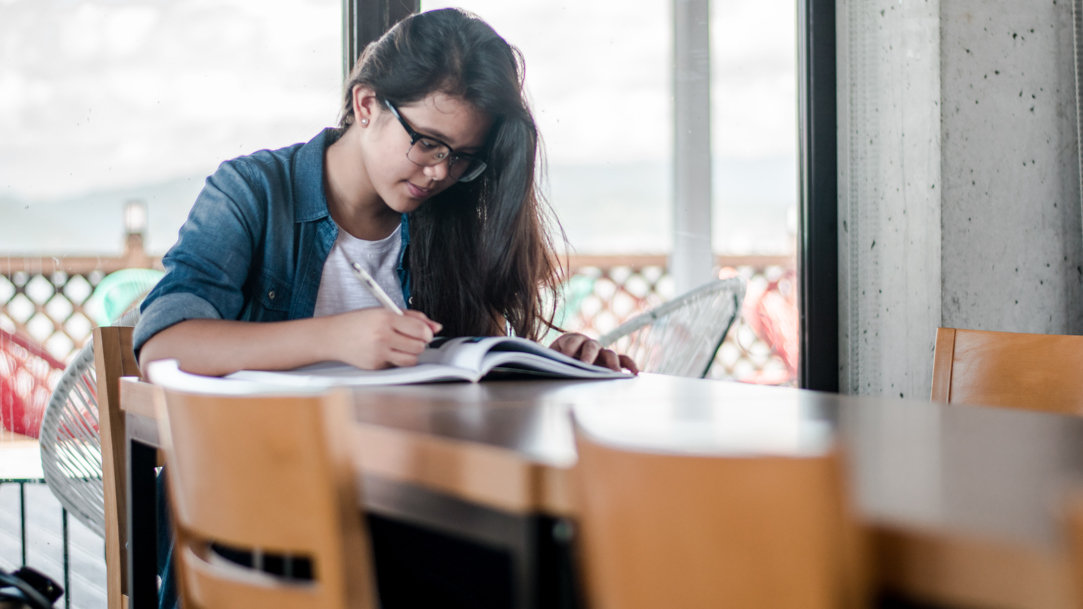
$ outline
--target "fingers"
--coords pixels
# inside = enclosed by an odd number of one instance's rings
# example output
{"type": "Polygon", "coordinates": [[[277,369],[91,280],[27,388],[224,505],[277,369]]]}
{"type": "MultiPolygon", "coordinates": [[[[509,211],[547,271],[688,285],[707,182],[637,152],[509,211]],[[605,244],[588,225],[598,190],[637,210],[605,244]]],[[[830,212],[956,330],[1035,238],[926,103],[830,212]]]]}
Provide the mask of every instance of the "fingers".
{"type": "Polygon", "coordinates": [[[432,341],[441,324],[432,321],[420,313],[415,314],[391,315],[388,322],[392,330],[397,334],[408,339],[420,341],[425,345],[432,341]]]}
{"type": "Polygon", "coordinates": [[[386,357],[387,362],[395,366],[410,366],[417,363],[417,358],[432,341],[436,333],[442,328],[441,324],[428,319],[424,314],[416,311],[412,311],[400,316],[395,314],[389,322],[392,333],[386,340],[386,346],[388,350],[386,357]]]}
{"type": "Polygon", "coordinates": [[[615,371],[621,371],[619,357],[612,350],[606,349],[602,349],[598,354],[594,361],[594,364],[608,368],[615,371]]]}
{"type": "MultiPolygon", "coordinates": [[[[633,374],[638,374],[639,370],[632,358],[623,354],[618,354],[611,350],[607,349],[602,349],[592,363],[596,365],[602,366],[618,372],[625,370],[633,374]]],[[[590,361],[585,359],[582,361],[590,361]]]]}
{"type": "Polygon", "coordinates": [[[440,332],[443,327],[441,323],[429,319],[423,312],[415,310],[404,310],[404,316],[414,318],[422,321],[429,326],[432,334],[434,335],[440,332]]]}
{"type": "Polygon", "coordinates": [[[603,348],[599,342],[579,333],[568,333],[559,337],[551,344],[552,348],[564,354],[585,362],[605,367],[618,372],[625,369],[634,374],[638,374],[639,370],[634,361],[629,357],[622,354],[618,355],[612,350],[603,348]]]}
{"type": "Polygon", "coordinates": [[[415,365],[419,356],[442,328],[441,324],[428,319],[422,312],[408,310],[401,315],[383,308],[368,308],[343,314],[344,323],[330,340],[340,346],[335,348],[338,354],[333,357],[364,369],[380,369],[394,366],[398,367],[415,365]]]}
{"type": "Polygon", "coordinates": [[[577,333],[568,333],[560,336],[550,345],[551,348],[571,357],[576,357],[584,343],[590,340],[587,336],[577,333]]]}
{"type": "Polygon", "coordinates": [[[620,367],[630,372],[635,375],[638,375],[639,370],[636,364],[633,359],[629,356],[622,354],[619,357],[619,363],[620,367]]]}

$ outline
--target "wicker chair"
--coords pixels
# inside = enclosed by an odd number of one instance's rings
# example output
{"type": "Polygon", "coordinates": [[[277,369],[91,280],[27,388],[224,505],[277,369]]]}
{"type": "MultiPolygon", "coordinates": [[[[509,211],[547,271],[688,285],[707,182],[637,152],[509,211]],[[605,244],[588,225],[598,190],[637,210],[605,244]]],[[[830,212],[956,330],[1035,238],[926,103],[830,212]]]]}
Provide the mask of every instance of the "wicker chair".
{"type": "Polygon", "coordinates": [[[65,509],[95,533],[104,539],[104,494],[101,475],[102,462],[99,430],[93,343],[89,340],[65,369],[45,410],[40,434],[42,468],[47,485],[65,509]]]}
{"type": "MultiPolygon", "coordinates": [[[[98,389],[93,340],[88,340],[64,370],[52,394],[43,416],[40,436],[42,467],[47,485],[64,508],[99,536],[105,538],[105,497],[102,478],[102,447],[99,426],[98,389]]],[[[132,326],[138,318],[138,309],[131,309],[115,325],[132,326]]]]}
{"type": "Polygon", "coordinates": [[[705,284],[625,322],[599,339],[603,346],[628,355],[635,360],[641,371],[670,375],[702,378],[707,376],[716,354],[728,331],[740,312],[745,289],[745,281],[738,277],[730,277],[705,284]]]}

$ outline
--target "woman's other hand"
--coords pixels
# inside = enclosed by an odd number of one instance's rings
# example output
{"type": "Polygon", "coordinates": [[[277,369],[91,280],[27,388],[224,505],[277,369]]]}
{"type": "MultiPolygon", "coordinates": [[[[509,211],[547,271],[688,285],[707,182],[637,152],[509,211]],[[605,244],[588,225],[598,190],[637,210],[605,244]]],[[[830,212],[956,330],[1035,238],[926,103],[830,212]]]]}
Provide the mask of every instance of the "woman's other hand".
{"type": "Polygon", "coordinates": [[[628,355],[618,354],[609,349],[603,348],[599,342],[580,333],[568,333],[560,336],[551,344],[550,348],[584,362],[605,367],[617,371],[626,370],[637,375],[639,371],[635,363],[628,355]]]}

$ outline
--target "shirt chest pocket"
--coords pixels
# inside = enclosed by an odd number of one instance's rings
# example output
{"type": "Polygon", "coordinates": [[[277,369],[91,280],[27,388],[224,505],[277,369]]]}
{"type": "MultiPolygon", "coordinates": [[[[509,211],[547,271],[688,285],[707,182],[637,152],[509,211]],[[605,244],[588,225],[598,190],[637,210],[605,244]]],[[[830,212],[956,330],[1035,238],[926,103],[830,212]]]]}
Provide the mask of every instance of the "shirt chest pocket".
{"type": "Polygon", "coordinates": [[[282,320],[286,319],[290,310],[292,297],[291,283],[265,274],[257,289],[258,293],[254,294],[254,299],[259,305],[256,316],[257,320],[266,321],[282,320]]]}

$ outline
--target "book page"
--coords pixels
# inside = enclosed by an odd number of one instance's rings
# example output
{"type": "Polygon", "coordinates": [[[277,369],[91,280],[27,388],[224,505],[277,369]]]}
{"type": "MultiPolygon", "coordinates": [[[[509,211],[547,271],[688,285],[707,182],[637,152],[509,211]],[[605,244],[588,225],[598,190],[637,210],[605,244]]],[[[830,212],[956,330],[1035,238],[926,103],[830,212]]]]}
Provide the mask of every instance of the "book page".
{"type": "Polygon", "coordinates": [[[269,371],[245,370],[233,373],[225,378],[296,387],[327,387],[339,385],[355,386],[424,383],[447,381],[477,381],[496,368],[499,376],[526,376],[550,378],[574,378],[595,379],[631,377],[628,373],[614,371],[582,362],[532,341],[516,337],[458,337],[449,339],[438,339],[419,356],[419,362],[416,366],[378,370],[365,370],[337,362],[325,362],[287,371],[269,371]]]}
{"type": "Polygon", "coordinates": [[[446,381],[474,381],[479,375],[470,371],[437,364],[419,364],[415,366],[377,370],[365,370],[340,362],[324,362],[292,370],[279,371],[243,370],[230,374],[226,378],[297,387],[365,386],[407,384],[446,381]]]}
{"type": "Polygon", "coordinates": [[[436,363],[478,371],[478,376],[483,376],[497,367],[533,371],[546,376],[573,378],[617,378],[629,375],[586,363],[532,341],[517,337],[459,337],[444,340],[421,355],[419,361],[425,363],[436,363]]]}

